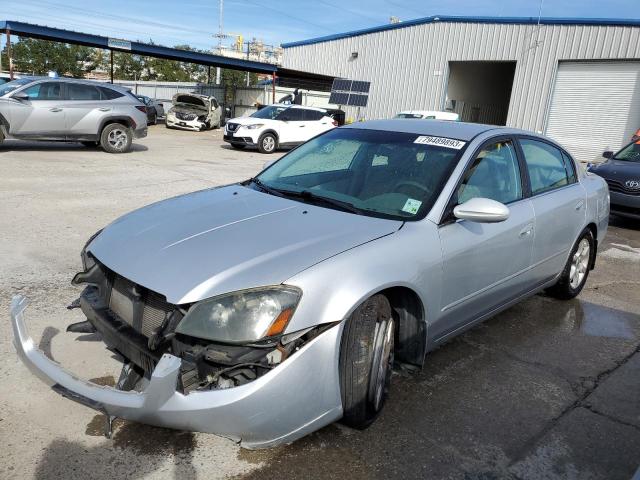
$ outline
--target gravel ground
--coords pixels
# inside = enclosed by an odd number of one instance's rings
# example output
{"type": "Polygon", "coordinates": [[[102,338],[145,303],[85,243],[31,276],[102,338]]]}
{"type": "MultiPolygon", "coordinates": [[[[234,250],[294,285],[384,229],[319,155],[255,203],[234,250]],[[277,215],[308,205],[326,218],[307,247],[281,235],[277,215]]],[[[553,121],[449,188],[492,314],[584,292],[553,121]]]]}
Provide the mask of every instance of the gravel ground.
{"type": "MultiPolygon", "coordinates": [[[[525,301],[430,353],[425,370],[414,375],[395,374],[388,404],[378,421],[366,431],[353,431],[336,423],[291,445],[265,451],[244,451],[228,440],[211,435],[168,430],[117,420],[112,441],[103,438],[103,417],[52,392],[29,373],[15,356],[7,314],[0,326],[0,478],[260,478],[468,478],[559,478],[629,479],[640,462],[640,225],[614,219],[584,293],[576,301],[560,302],[541,295],[525,301]]],[[[135,208],[182,193],[240,180],[255,174],[266,160],[280,156],[233,150],[223,143],[220,131],[195,133],[167,130],[161,125],[150,128],[149,137],[136,142],[134,151],[124,155],[110,155],[74,144],[5,142],[0,149],[0,310],[8,312],[10,297],[18,291],[31,299],[27,314],[31,334],[43,350],[77,374],[102,384],[113,384],[119,372],[117,361],[90,335],[65,334],[68,323],[82,320],[82,313],[64,308],[79,292],[69,281],[80,266],[79,253],[88,236],[120,215],[135,208]]]]}

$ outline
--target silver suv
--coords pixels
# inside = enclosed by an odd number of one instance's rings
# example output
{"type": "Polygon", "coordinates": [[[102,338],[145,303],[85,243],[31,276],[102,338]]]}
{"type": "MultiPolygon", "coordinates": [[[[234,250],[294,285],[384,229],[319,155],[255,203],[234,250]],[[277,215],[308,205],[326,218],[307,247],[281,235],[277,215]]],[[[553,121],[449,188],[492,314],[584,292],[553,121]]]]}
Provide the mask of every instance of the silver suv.
{"type": "Polygon", "coordinates": [[[129,90],[113,85],[81,80],[62,78],[32,78],[15,80],[0,86],[0,143],[6,138],[34,140],[77,141],[87,146],[101,145],[104,150],[110,153],[122,153],[130,151],[133,139],[147,136],[147,120],[146,107],[129,90]]]}

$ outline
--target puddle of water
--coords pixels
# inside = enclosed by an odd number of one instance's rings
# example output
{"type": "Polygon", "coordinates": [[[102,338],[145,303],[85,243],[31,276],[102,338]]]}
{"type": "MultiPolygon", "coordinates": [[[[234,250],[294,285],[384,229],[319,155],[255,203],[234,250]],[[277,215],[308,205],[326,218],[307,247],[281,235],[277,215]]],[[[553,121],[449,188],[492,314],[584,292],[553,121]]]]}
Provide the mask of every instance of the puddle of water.
{"type": "MultiPolygon", "coordinates": [[[[195,449],[196,442],[194,433],[162,428],[129,421],[117,418],[112,423],[113,432],[112,441],[114,447],[130,450],[139,455],[149,455],[170,454],[177,455],[189,453],[195,449]]],[[[105,430],[105,415],[98,413],[87,425],[85,434],[89,436],[104,436],[105,430]]]]}
{"type": "Polygon", "coordinates": [[[637,338],[631,326],[630,321],[640,322],[640,317],[633,314],[601,306],[588,302],[577,300],[572,303],[563,316],[563,324],[570,330],[577,330],[581,333],[588,336],[631,339],[637,338]]]}

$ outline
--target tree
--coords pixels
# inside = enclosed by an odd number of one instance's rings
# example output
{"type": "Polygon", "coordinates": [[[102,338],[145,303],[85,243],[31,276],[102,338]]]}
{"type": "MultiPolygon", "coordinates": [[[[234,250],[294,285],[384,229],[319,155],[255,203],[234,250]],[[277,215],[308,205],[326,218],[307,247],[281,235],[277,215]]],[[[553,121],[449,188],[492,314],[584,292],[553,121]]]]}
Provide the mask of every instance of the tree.
{"type": "MultiPolygon", "coordinates": [[[[38,75],[45,75],[50,71],[54,71],[61,75],[80,77],[93,68],[93,49],[83,46],[66,44],[30,38],[25,38],[12,43],[12,54],[15,71],[23,72],[38,75]]],[[[3,51],[3,68],[8,69],[8,61],[6,45],[3,51]]]]}

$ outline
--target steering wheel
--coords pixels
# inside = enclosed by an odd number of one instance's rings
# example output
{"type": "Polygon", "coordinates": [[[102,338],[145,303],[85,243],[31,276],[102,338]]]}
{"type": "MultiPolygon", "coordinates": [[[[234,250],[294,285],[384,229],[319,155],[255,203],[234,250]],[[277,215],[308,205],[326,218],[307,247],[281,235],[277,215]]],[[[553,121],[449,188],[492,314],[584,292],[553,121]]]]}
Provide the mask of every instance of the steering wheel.
{"type": "Polygon", "coordinates": [[[400,190],[404,187],[416,188],[422,191],[426,194],[430,193],[430,190],[425,186],[417,182],[413,181],[399,181],[394,187],[392,191],[396,192],[400,190]]]}

